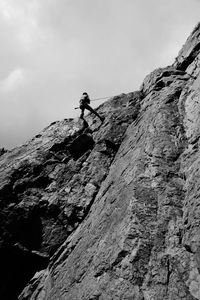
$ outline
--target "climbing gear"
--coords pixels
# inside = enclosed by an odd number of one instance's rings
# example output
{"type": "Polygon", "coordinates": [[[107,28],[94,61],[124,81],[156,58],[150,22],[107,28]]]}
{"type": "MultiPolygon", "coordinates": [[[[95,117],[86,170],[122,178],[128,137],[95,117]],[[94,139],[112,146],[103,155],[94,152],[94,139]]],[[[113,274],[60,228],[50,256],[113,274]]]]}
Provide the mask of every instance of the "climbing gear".
{"type": "Polygon", "coordinates": [[[79,102],[80,104],[80,109],[82,105],[83,106],[86,104],[90,104],[90,99],[87,93],[83,93],[83,94],[79,102]]]}
{"type": "MultiPolygon", "coordinates": [[[[112,98],[116,96],[108,96],[106,97],[97,98],[93,99],[90,99],[90,103],[91,102],[102,100],[112,98]]],[[[78,109],[81,107],[76,107],[73,109],[78,109]]],[[[87,93],[82,93],[85,94],[87,93]]]]}

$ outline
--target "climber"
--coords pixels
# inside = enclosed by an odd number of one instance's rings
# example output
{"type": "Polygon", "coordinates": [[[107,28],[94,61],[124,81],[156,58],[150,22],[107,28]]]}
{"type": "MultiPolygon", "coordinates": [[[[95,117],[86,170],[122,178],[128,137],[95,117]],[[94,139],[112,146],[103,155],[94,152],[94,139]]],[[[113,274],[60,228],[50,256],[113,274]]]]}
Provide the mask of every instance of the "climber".
{"type": "Polygon", "coordinates": [[[90,99],[87,93],[85,91],[82,95],[81,100],[80,98],[80,103],[79,108],[81,109],[81,113],[80,118],[84,120],[83,115],[84,117],[84,110],[86,109],[95,114],[101,121],[102,122],[104,121],[104,117],[102,117],[89,105],[90,103],[90,99]]]}

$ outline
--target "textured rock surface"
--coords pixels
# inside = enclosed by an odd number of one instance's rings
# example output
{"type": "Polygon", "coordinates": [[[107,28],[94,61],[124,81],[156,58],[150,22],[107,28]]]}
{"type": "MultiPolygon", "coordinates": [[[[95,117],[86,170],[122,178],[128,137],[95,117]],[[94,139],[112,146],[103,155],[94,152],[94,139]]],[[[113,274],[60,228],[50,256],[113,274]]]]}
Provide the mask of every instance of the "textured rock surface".
{"type": "Polygon", "coordinates": [[[1,233],[0,240],[1,274],[0,299],[16,299],[23,287],[28,284],[17,299],[46,300],[107,300],[116,299],[159,300],[200,299],[200,149],[200,25],[198,25],[186,42],[179,54],[173,66],[156,70],[146,77],[139,92],[120,95],[100,106],[98,111],[106,117],[102,127],[94,116],[88,115],[89,128],[84,129],[84,124],[77,120],[66,120],[52,124],[27,144],[10,152],[4,153],[0,158],[0,177],[1,233]]]}
{"type": "Polygon", "coordinates": [[[110,166],[121,143],[125,132],[128,126],[137,116],[141,95],[140,91],[126,95],[119,95],[98,109],[103,116],[109,112],[103,125],[95,117],[88,115],[87,120],[89,127],[85,128],[86,124],[79,120],[66,120],[59,122],[55,122],[25,145],[5,154],[0,157],[0,221],[1,225],[0,238],[0,254],[1,270],[0,299],[16,299],[17,295],[36,271],[43,269],[47,266],[49,259],[62,244],[76,229],[87,216],[102,183],[108,174],[110,166]]]}

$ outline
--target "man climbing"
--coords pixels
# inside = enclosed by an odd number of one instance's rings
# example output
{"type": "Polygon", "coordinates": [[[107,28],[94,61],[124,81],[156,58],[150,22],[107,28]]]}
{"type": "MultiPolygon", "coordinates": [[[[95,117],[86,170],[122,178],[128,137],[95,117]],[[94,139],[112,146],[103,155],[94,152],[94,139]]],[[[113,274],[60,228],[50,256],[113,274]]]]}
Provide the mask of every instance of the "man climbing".
{"type": "Polygon", "coordinates": [[[104,117],[102,117],[93,109],[92,108],[89,104],[90,104],[90,99],[87,93],[85,91],[82,95],[81,100],[80,98],[80,103],[79,108],[81,109],[81,113],[80,118],[84,120],[84,113],[85,109],[86,109],[95,114],[101,121],[102,122],[104,121],[104,117]]]}

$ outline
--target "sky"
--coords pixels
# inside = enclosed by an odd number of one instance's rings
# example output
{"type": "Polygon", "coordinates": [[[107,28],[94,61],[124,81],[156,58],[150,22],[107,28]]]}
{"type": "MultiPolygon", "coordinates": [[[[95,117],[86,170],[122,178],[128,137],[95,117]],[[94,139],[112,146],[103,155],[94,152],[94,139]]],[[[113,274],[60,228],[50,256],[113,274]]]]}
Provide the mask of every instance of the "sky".
{"type": "MultiPolygon", "coordinates": [[[[75,118],[79,116],[79,111],[73,109],[78,105],[80,96],[84,92],[88,92],[91,98],[107,97],[138,90],[145,76],[156,68],[172,64],[180,49],[195,26],[199,22],[200,0],[0,0],[0,94],[0,147],[11,148],[21,145],[51,123],[64,118],[75,118]]],[[[94,107],[102,102],[93,102],[94,107]]]]}

